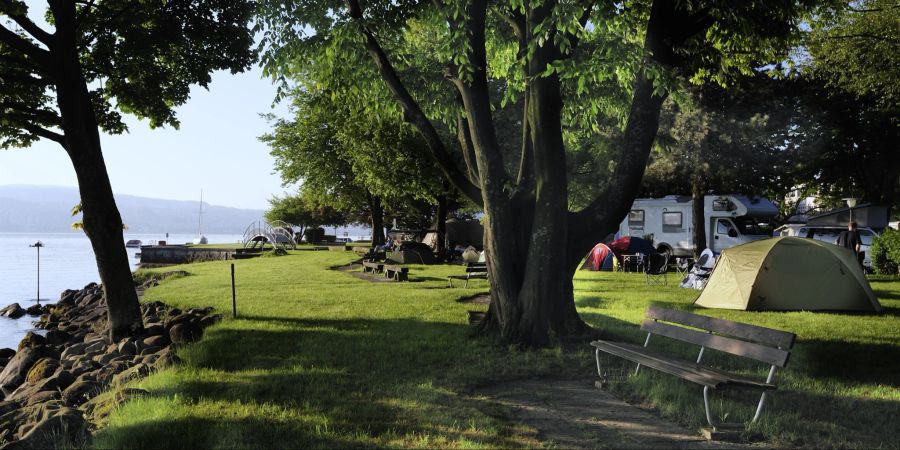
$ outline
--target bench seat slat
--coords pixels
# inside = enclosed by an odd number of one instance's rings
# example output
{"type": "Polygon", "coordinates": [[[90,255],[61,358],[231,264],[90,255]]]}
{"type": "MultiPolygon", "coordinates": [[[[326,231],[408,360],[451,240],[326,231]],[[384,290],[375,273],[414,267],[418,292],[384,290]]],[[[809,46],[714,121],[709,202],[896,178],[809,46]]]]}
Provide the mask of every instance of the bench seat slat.
{"type": "Polygon", "coordinates": [[[667,356],[638,345],[617,342],[599,341],[593,341],[591,345],[605,352],[701,385],[708,386],[714,389],[720,390],[732,388],[739,389],[772,390],[776,389],[775,385],[757,381],[740,375],[731,374],[700,366],[693,362],[667,356]]]}
{"type": "Polygon", "coordinates": [[[649,319],[655,319],[689,326],[715,332],[786,349],[792,348],[796,337],[794,333],[762,327],[750,324],[741,323],[718,318],[699,315],[682,311],[668,309],[654,306],[649,306],[645,315],[649,319]]]}
{"type": "Polygon", "coordinates": [[[782,367],[786,365],[789,355],[788,351],[731,338],[707,333],[651,320],[645,319],[641,328],[648,332],[699,345],[736,355],[757,360],[765,363],[782,367]]]}

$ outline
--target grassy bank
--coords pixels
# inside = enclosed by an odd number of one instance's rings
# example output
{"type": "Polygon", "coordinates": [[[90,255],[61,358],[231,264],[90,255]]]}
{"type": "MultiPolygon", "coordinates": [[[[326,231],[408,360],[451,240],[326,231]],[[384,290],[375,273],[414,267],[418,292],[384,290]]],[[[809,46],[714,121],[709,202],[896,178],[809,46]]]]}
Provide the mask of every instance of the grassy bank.
{"type": "MultiPolygon", "coordinates": [[[[111,415],[105,428],[98,433],[94,445],[105,448],[218,447],[264,448],[401,446],[406,447],[514,447],[543,445],[529,428],[504,421],[502,412],[483,399],[468,395],[473,388],[516,378],[586,376],[593,373],[593,358],[588,346],[527,352],[509,349],[490,339],[470,337],[465,311],[485,306],[457,303],[458,298],[487,290],[482,280],[471,289],[446,289],[446,275],[461,272],[458,266],[413,267],[410,283],[374,283],[329,268],[355,258],[346,252],[293,252],[290,256],[236,261],[239,316],[209,329],[203,341],[182,350],[183,366],[153,375],[137,384],[152,395],[128,402],[111,415]]],[[[814,446],[895,447],[900,438],[895,430],[900,394],[898,388],[900,283],[892,280],[872,283],[889,313],[879,316],[797,313],[755,313],[706,310],[702,313],[794,331],[801,336],[790,365],[778,377],[783,388],[773,398],[758,429],[773,443],[814,446]]],[[[649,301],[676,308],[688,308],[696,293],[676,288],[647,288],[638,274],[580,273],[576,279],[576,302],[587,321],[636,341],[642,339],[636,325],[649,301]]],[[[169,280],[146,292],[146,300],[161,300],[180,307],[212,305],[224,313],[232,310],[228,263],[214,262],[165,269],[189,271],[191,276],[169,280]]],[[[703,416],[699,388],[648,372],[617,387],[620,393],[656,406],[663,414],[697,426],[703,416]]],[[[715,405],[739,416],[750,409],[750,399],[715,405]]]]}

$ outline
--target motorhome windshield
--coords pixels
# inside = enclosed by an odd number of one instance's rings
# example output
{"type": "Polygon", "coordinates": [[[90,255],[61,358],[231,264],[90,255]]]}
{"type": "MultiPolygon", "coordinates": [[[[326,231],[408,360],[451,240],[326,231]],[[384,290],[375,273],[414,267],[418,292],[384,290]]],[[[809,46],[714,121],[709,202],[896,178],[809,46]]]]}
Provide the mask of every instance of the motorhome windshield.
{"type": "Polygon", "coordinates": [[[732,218],[735,224],[743,235],[763,235],[772,236],[774,227],[768,218],[744,216],[732,218]]]}

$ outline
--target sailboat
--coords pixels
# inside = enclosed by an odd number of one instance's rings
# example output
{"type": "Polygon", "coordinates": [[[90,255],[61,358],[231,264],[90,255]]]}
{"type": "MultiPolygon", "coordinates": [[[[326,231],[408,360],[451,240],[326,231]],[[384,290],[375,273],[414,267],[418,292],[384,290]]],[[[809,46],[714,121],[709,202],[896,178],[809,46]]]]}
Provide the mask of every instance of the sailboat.
{"type": "Polygon", "coordinates": [[[203,196],[203,192],[201,188],[200,199],[199,215],[198,226],[198,237],[192,240],[194,245],[203,245],[208,243],[208,239],[202,234],[202,212],[203,196]]]}

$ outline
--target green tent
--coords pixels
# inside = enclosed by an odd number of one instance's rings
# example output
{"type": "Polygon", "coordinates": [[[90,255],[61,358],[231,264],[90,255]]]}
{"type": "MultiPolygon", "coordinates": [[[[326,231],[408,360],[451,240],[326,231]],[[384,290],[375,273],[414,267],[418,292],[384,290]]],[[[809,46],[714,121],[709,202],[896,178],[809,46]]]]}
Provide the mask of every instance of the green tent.
{"type": "Polygon", "coordinates": [[[705,288],[694,303],[699,306],[710,308],[749,310],[815,310],[870,311],[880,312],[882,308],[878,302],[853,252],[848,249],[817,240],[794,237],[780,237],[751,242],[724,250],[720,256],[705,288]]]}

